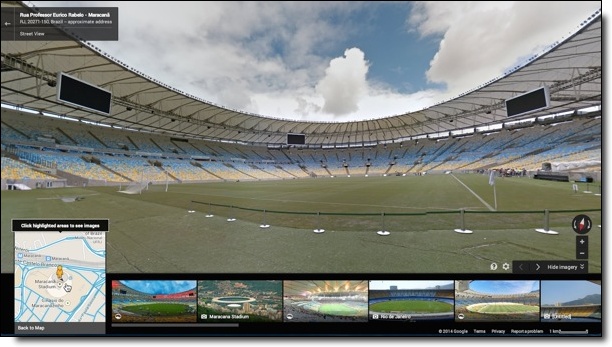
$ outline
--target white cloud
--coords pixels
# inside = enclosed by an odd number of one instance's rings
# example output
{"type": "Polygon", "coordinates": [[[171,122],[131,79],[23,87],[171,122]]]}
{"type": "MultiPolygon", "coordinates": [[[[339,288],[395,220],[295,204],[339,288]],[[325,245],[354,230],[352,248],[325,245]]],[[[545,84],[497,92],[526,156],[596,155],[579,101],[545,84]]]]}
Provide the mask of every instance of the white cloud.
{"type": "Polygon", "coordinates": [[[457,95],[501,75],[527,57],[541,53],[546,46],[560,39],[562,35],[568,36],[570,28],[576,28],[579,23],[601,7],[601,2],[595,1],[568,2],[417,2],[407,22],[422,35],[441,35],[442,39],[437,53],[430,62],[430,67],[426,73],[428,81],[446,84],[449,95],[457,95]]]}
{"type": "MultiPolygon", "coordinates": [[[[367,79],[369,64],[363,52],[358,48],[351,48],[346,50],[343,56],[331,59],[324,75],[314,88],[306,85],[300,88],[272,93],[261,93],[253,95],[253,107],[268,108],[263,114],[277,114],[284,118],[313,121],[348,121],[377,118],[401,114],[409,110],[420,110],[441,100],[440,92],[432,89],[424,90],[410,94],[403,94],[396,92],[390,87],[384,84],[374,83],[367,79]],[[273,108],[265,106],[274,104],[273,108]]],[[[248,111],[257,113],[254,108],[248,111]]]]}
{"type": "Polygon", "coordinates": [[[117,4],[98,2],[97,6],[119,6],[121,22],[119,42],[94,42],[97,46],[131,66],[155,78],[186,92],[226,107],[276,117],[307,117],[306,112],[320,112],[322,102],[312,103],[317,98],[315,90],[316,85],[324,75],[329,59],[320,53],[335,47],[335,43],[342,39],[347,31],[343,17],[364,4],[335,2],[176,2],[171,5],[172,11],[168,11],[168,3],[148,2],[144,13],[142,3],[124,2],[117,4]]]}
{"type": "Polygon", "coordinates": [[[322,95],[325,102],[323,107],[323,111],[335,115],[344,115],[355,112],[359,109],[358,104],[361,99],[365,96],[368,88],[366,79],[368,70],[368,63],[365,59],[364,53],[358,48],[351,48],[346,50],[343,57],[339,57],[331,60],[329,66],[325,71],[325,77],[317,84],[316,91],[322,95]]]}
{"type": "Polygon", "coordinates": [[[438,37],[442,39],[437,53],[431,60],[426,75],[430,82],[444,84],[446,89],[415,87],[421,91],[411,94],[401,94],[388,85],[367,78],[369,66],[384,66],[385,61],[370,61],[363,47],[352,48],[340,46],[348,36],[358,35],[363,23],[346,20],[357,10],[373,6],[385,6],[376,2],[170,2],[91,2],[37,2],[37,6],[118,6],[120,15],[119,42],[93,42],[104,51],[146,74],[186,92],[226,107],[267,116],[305,120],[346,121],[368,118],[378,118],[418,110],[454,96],[500,75],[520,59],[541,51],[543,47],[555,41],[601,6],[601,2],[416,2],[406,23],[424,37],[438,37]]]}

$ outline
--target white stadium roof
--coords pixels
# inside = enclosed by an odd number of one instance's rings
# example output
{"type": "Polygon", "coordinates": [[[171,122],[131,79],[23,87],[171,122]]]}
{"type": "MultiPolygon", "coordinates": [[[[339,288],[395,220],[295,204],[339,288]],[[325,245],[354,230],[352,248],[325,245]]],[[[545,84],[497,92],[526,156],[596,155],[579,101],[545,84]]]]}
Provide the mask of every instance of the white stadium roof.
{"type": "MultiPolygon", "coordinates": [[[[602,105],[602,18],[601,10],[584,21],[576,33],[553,45],[549,51],[532,58],[525,65],[516,67],[505,75],[489,82],[457,97],[422,110],[384,118],[349,122],[310,122],[279,119],[233,110],[199,99],[145,75],[102,52],[94,46],[76,39],[68,41],[1,41],[2,73],[1,101],[5,104],[117,127],[181,137],[230,141],[266,145],[285,144],[287,133],[302,133],[306,135],[306,144],[315,146],[372,144],[406,140],[419,135],[479,127],[507,121],[505,100],[546,85],[550,90],[551,104],[549,108],[510,120],[516,120],[572,111],[602,105]],[[63,72],[111,91],[113,96],[111,115],[97,114],[57,101],[55,84],[58,72],[63,72]]],[[[20,2],[3,2],[2,6],[26,7],[20,2]]]]}

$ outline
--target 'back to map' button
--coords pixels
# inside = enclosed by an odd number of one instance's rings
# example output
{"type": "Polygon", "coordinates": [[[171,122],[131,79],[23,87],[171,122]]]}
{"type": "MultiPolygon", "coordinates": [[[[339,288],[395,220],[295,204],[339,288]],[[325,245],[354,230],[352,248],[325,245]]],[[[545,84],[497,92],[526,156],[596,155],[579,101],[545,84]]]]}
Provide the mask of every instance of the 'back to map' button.
{"type": "MultiPolygon", "coordinates": [[[[14,323],[14,333],[17,335],[48,335],[75,334],[75,323],[44,322],[46,323],[14,323]]],[[[106,323],[102,322],[89,322],[85,323],[78,323],[78,334],[88,335],[93,334],[99,335],[105,333],[106,327],[106,323]]]]}

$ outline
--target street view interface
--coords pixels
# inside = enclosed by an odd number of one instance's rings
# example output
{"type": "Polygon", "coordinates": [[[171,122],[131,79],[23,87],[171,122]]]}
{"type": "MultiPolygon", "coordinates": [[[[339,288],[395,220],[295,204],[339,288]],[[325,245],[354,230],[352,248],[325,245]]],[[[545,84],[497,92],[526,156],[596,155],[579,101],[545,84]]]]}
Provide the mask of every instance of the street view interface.
{"type": "Polygon", "coordinates": [[[35,7],[19,2],[2,2],[2,169],[1,238],[2,336],[139,336],[207,337],[226,336],[531,337],[603,337],[603,261],[601,59],[601,10],[592,15],[573,33],[505,75],[443,105],[397,117],[343,123],[286,121],[239,112],[209,103],[145,74],[96,48],[97,42],[118,43],[121,24],[128,20],[119,7],[35,7]],[[478,99],[496,95],[499,85],[516,92],[480,105],[478,99]],[[580,46],[599,44],[599,54],[594,58],[580,46]],[[552,77],[535,68],[539,62],[550,68],[552,77]],[[566,71],[571,64],[571,76],[553,75],[556,69],[566,71]],[[536,74],[537,86],[520,72],[536,74]],[[469,109],[457,111],[462,100],[469,100],[469,109]]]}

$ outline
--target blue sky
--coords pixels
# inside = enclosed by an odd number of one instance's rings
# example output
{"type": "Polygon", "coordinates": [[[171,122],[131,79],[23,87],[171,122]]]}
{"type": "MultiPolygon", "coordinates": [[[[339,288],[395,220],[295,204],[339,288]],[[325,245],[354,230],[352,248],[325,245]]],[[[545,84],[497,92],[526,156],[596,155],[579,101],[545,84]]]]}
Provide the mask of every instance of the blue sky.
{"type": "Polygon", "coordinates": [[[595,294],[602,294],[602,286],[588,281],[541,281],[541,303],[545,305],[549,305],[571,301],[583,298],[588,295],[595,294]]]}
{"type": "Polygon", "coordinates": [[[479,293],[496,294],[518,294],[527,293],[539,289],[539,281],[528,281],[512,280],[508,281],[496,280],[477,280],[470,283],[470,289],[479,293]]]}
{"type": "Polygon", "coordinates": [[[139,2],[55,2],[33,1],[38,6],[106,6],[119,7],[119,42],[92,42],[99,48],[132,67],[179,89],[209,101],[229,108],[272,117],[313,121],[344,121],[385,117],[425,108],[443,100],[452,98],[498,76],[577,30],[580,23],[602,6],[600,1],[538,2],[208,2],[147,2],[145,6],[139,2]]]}
{"type": "Polygon", "coordinates": [[[189,290],[195,289],[196,285],[196,281],[177,281],[155,280],[148,281],[142,280],[125,280],[120,282],[133,289],[144,293],[151,294],[170,294],[183,292],[189,290]]]}
{"type": "Polygon", "coordinates": [[[411,12],[412,5],[400,2],[374,6],[360,11],[349,19],[356,23],[357,30],[344,42],[336,46],[331,56],[341,56],[344,52],[343,47],[359,47],[366,55],[366,59],[370,61],[368,76],[372,82],[387,85],[401,93],[410,93],[417,92],[428,84],[424,71],[429,67],[429,61],[435,54],[438,48],[441,35],[436,35],[421,37],[416,30],[410,30],[406,21],[411,12]]]}

